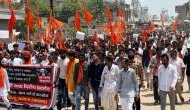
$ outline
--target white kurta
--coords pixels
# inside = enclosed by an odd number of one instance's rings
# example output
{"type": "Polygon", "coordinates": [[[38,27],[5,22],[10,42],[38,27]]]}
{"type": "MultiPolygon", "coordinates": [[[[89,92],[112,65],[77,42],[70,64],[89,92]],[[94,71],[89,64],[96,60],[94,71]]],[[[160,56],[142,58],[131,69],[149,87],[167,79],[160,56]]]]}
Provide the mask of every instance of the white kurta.
{"type": "Polygon", "coordinates": [[[115,110],[117,107],[116,100],[115,102],[114,98],[116,94],[116,85],[118,84],[116,84],[118,77],[119,71],[119,67],[116,65],[112,64],[112,66],[110,70],[109,71],[108,66],[105,66],[102,74],[100,86],[100,87],[104,88],[102,89],[101,98],[101,105],[103,106],[104,110],[115,110]]]}
{"type": "Polygon", "coordinates": [[[10,85],[7,73],[7,72],[4,68],[4,88],[0,88],[0,95],[1,97],[6,96],[8,95],[8,91],[10,91],[10,85]]]}

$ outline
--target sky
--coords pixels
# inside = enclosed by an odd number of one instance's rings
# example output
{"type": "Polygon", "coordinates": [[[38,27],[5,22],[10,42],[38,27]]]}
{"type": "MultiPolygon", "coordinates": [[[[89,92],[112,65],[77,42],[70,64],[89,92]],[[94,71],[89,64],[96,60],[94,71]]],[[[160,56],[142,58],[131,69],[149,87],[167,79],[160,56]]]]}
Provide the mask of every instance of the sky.
{"type": "MultiPolygon", "coordinates": [[[[171,16],[176,16],[177,14],[175,12],[175,6],[178,5],[182,5],[188,1],[190,0],[139,0],[141,1],[141,5],[143,6],[147,6],[149,9],[149,13],[152,15],[159,15],[162,9],[165,8],[163,9],[168,9],[168,14],[171,16]]],[[[126,0],[129,1],[131,0],[126,0]]]]}

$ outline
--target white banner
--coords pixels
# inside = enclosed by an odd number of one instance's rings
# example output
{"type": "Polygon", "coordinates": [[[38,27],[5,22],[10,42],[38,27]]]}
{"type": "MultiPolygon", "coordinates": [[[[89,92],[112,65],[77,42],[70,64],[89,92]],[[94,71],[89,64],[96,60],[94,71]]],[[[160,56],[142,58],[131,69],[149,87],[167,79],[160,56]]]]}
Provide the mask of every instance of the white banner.
{"type": "Polygon", "coordinates": [[[0,38],[9,38],[9,32],[6,30],[0,30],[0,38]]]}
{"type": "Polygon", "coordinates": [[[84,40],[85,34],[85,33],[78,31],[76,33],[76,38],[80,40],[84,40]]]}
{"type": "Polygon", "coordinates": [[[88,29],[88,32],[89,36],[93,36],[96,31],[98,34],[98,29],[88,29]]]}

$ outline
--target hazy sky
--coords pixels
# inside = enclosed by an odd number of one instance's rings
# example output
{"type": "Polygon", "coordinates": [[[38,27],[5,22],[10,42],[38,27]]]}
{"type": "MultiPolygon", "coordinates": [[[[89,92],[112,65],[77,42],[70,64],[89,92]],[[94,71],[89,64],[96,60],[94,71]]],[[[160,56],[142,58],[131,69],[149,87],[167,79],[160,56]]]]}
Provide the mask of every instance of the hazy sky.
{"type": "MultiPolygon", "coordinates": [[[[181,5],[187,2],[188,1],[190,0],[140,0],[143,7],[144,6],[150,7],[149,8],[149,13],[153,14],[152,15],[154,14],[159,15],[161,11],[161,9],[166,8],[164,9],[168,9],[169,15],[176,16],[175,11],[175,6],[177,5],[181,5]]],[[[131,0],[126,0],[129,1],[131,0]]]]}

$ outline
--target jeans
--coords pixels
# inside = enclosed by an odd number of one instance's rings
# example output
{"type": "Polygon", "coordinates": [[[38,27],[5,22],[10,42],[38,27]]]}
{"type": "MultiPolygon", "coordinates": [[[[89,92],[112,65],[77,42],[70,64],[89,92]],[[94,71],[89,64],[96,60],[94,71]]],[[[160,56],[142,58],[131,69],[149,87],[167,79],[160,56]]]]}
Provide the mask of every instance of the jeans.
{"type": "Polygon", "coordinates": [[[61,79],[60,77],[58,85],[58,92],[57,101],[58,99],[57,105],[57,109],[60,110],[61,110],[62,106],[62,105],[66,107],[67,105],[67,107],[71,106],[71,102],[68,96],[68,91],[66,87],[65,79],[61,79]]]}
{"type": "Polygon", "coordinates": [[[154,100],[158,102],[160,100],[158,90],[158,77],[157,76],[153,76],[153,88],[154,100]]]}
{"type": "Polygon", "coordinates": [[[88,110],[89,100],[89,92],[90,90],[88,86],[87,85],[79,84],[81,85],[77,85],[76,88],[76,98],[75,96],[76,100],[76,109],[74,110],[80,110],[81,100],[82,93],[84,93],[85,106],[85,110],[88,110]]]}
{"type": "Polygon", "coordinates": [[[99,92],[99,88],[97,87],[92,87],[92,90],[94,102],[95,110],[98,110],[98,106],[100,102],[99,92]]]}
{"type": "Polygon", "coordinates": [[[173,91],[164,91],[160,90],[160,94],[161,104],[161,110],[166,110],[166,98],[167,94],[168,94],[170,102],[170,110],[175,110],[175,92],[173,91]]]}

